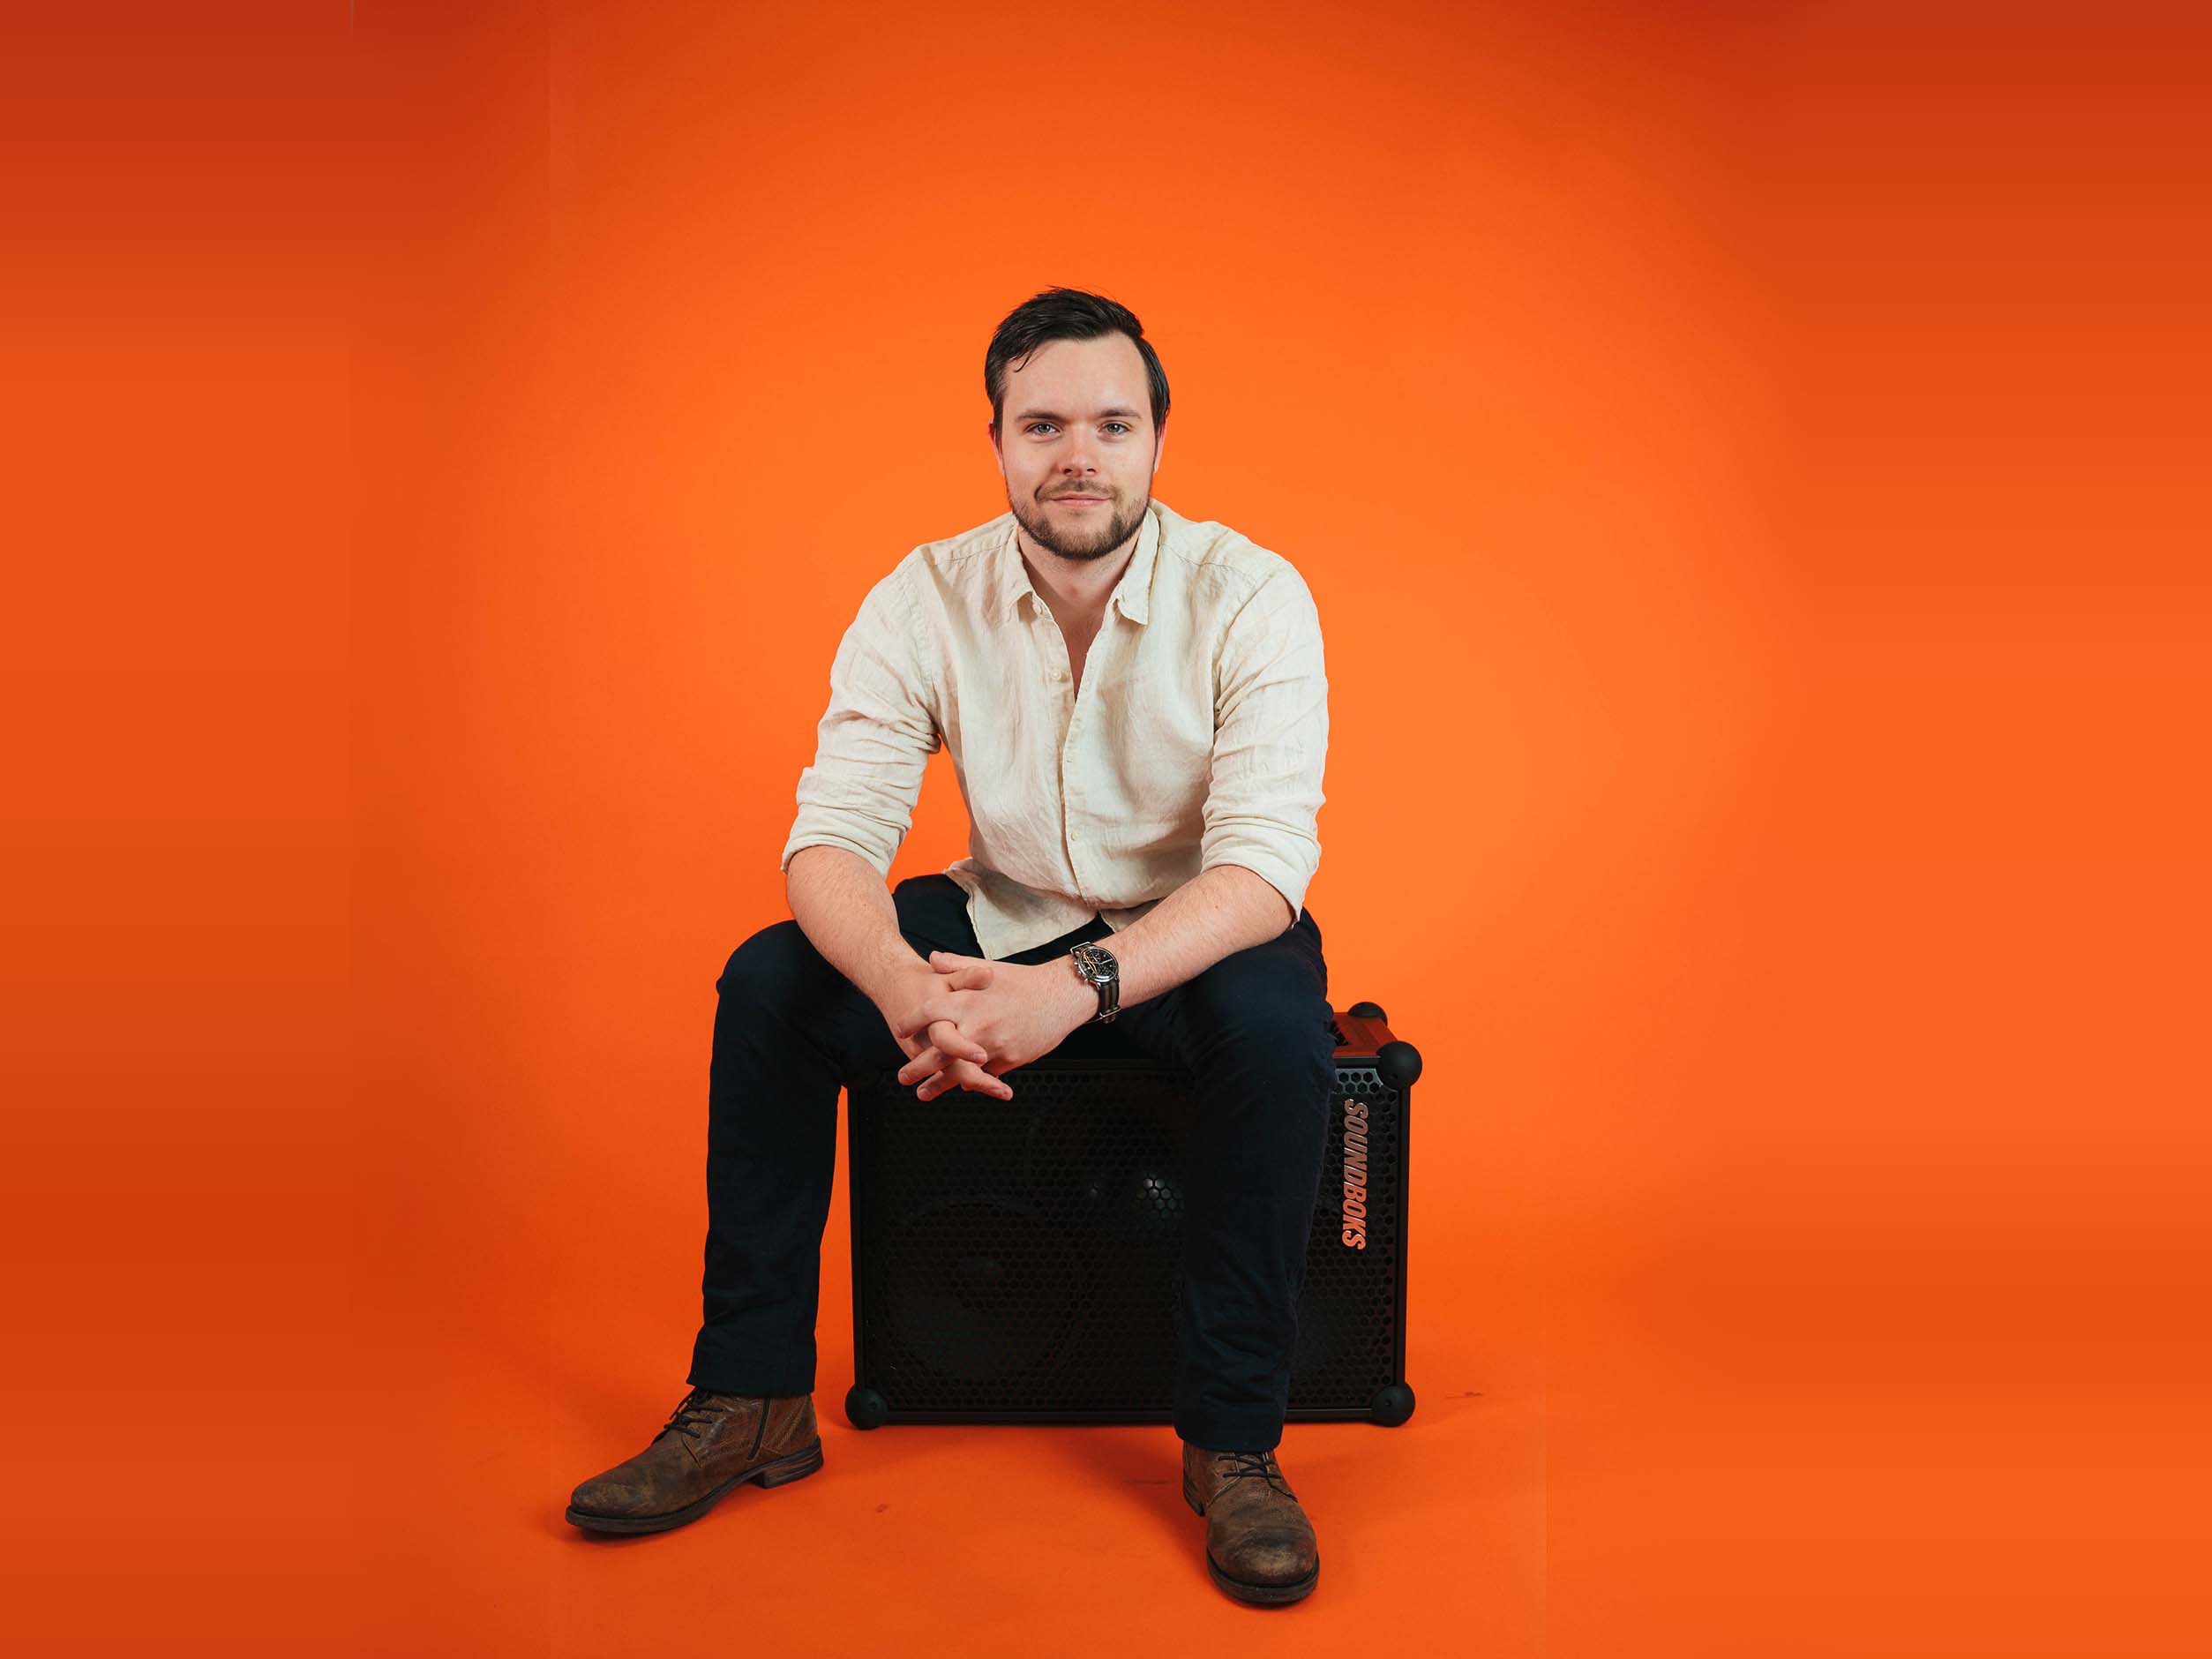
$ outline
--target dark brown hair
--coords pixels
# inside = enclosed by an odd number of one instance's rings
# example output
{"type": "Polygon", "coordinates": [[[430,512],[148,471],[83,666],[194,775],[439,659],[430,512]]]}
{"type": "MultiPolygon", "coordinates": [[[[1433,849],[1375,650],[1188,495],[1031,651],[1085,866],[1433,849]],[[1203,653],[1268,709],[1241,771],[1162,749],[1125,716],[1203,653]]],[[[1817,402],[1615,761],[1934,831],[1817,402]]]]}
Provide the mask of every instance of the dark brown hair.
{"type": "Polygon", "coordinates": [[[1170,402],[1168,381],[1156,351],[1143,335],[1141,323],[1133,312],[1115,301],[1078,289],[1057,287],[1040,292],[1015,309],[1000,323],[987,348],[985,366],[986,391],[993,407],[992,432],[996,438],[1001,419],[1006,376],[1010,367],[1046,342],[1059,339],[1089,340],[1118,331],[1136,343],[1147,370],[1154,432],[1164,430],[1170,402]]]}

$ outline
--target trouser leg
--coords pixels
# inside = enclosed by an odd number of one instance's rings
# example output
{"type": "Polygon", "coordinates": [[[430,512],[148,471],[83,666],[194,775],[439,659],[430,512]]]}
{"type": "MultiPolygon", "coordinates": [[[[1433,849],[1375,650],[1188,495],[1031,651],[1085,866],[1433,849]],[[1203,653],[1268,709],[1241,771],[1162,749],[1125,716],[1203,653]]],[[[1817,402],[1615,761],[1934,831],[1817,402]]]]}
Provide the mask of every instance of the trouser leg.
{"type": "Polygon", "coordinates": [[[1317,924],[1302,910],[1297,923],[1278,938],[1226,957],[1188,981],[1117,1017],[1140,1047],[1187,1066],[1194,1075],[1196,1103],[1185,1152],[1181,1316],[1173,1419],[1180,1438],[1216,1450],[1266,1451],[1280,1444],[1335,1077],[1326,968],[1317,924]]]}
{"type": "MultiPolygon", "coordinates": [[[[791,1395],[812,1392],[815,1380],[821,1241],[832,1194],[840,1087],[868,1069],[897,1067],[906,1058],[874,1005],[813,946],[794,920],[757,931],[731,954],[719,979],[710,1066],[707,1172],[709,1217],[702,1281],[702,1317],[687,1381],[711,1390],[753,1395],[791,1395]]],[[[892,893],[903,935],[922,960],[933,948],[979,954],[959,886],[940,875],[903,881],[892,893]]]]}

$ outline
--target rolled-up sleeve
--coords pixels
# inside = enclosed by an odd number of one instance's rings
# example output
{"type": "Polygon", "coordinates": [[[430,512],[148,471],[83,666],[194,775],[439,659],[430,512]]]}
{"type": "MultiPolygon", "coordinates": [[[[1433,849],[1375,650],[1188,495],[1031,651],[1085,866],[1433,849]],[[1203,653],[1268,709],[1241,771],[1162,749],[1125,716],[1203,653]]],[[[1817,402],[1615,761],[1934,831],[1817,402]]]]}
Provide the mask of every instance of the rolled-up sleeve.
{"type": "Polygon", "coordinates": [[[841,846],[866,859],[885,879],[910,827],[929,756],[943,744],[921,664],[916,635],[919,619],[905,588],[903,565],[873,587],[836,649],[830,672],[830,699],[819,725],[816,759],[800,775],[796,793],[798,813],[779,863],[785,870],[798,850],[817,845],[841,846]]]}
{"type": "Polygon", "coordinates": [[[1320,860],[1316,820],[1322,804],[1328,734],[1327,681],[1319,615],[1302,575],[1287,565],[1257,586],[1231,623],[1222,649],[1209,789],[1203,814],[1201,871],[1223,864],[1239,864],[1267,880],[1286,899],[1293,922],[1320,860]]]}

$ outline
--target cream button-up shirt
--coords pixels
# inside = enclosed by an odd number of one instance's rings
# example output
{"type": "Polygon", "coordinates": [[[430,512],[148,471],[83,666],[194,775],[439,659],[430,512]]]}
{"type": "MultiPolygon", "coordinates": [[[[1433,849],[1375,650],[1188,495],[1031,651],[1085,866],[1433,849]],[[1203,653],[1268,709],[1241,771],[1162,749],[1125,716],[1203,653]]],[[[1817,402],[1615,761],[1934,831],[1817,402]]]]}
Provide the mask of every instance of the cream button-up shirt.
{"type": "Polygon", "coordinates": [[[870,589],[835,654],[815,759],[798,780],[798,812],[780,863],[809,845],[839,845],[860,855],[886,877],[909,829],[929,754],[948,747],[971,821],[967,855],[944,870],[962,889],[983,957],[1001,960],[1102,918],[1117,933],[1203,870],[1226,862],[1253,870],[1283,895],[1293,920],[1317,867],[1328,718],[1323,640],[1315,601],[1294,566],[1218,522],[1188,521],[1155,497],[1076,686],[1065,637],[1028,577],[1010,511],[966,533],[917,547],[870,589]]]}

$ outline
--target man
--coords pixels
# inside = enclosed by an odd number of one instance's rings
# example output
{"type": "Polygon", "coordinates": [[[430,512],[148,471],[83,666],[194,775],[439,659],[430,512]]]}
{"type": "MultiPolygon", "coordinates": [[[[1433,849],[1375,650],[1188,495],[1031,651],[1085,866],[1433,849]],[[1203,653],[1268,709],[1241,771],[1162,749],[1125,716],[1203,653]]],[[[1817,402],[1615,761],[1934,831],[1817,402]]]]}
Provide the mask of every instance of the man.
{"type": "Polygon", "coordinates": [[[834,657],[831,698],[783,858],[793,918],[751,935],[721,975],[711,1067],[704,1313],[684,1400],[642,1453],[575,1489],[567,1519],[599,1531],[653,1532],[694,1520],[741,1483],[779,1486],[822,1466],[813,1406],[820,1240],[830,1201],[839,1086],[889,1068],[925,1101],[956,1086],[1012,1099],[1018,1071],[1087,1022],[1113,1017],[1141,1050],[1193,1071],[1200,1105],[1186,1151],[1183,1307],[1173,1403],[1187,1500],[1205,1520],[1208,1565],[1222,1589],[1251,1603],[1294,1602],[1314,1588],[1319,1562],[1314,1530],[1277,1461],[1334,1075],[1321,933],[1301,900],[1318,863],[1328,691],[1316,608],[1296,568],[1218,523],[1188,521],[1151,496],[1168,411],[1167,379],[1135,315],[1109,299],[1056,288],[1024,303],[999,326],[986,356],[991,442],[1011,511],[971,532],[916,548],[870,590],[834,657]],[[971,822],[968,858],[885,890],[931,752],[948,747],[971,822]]]}

